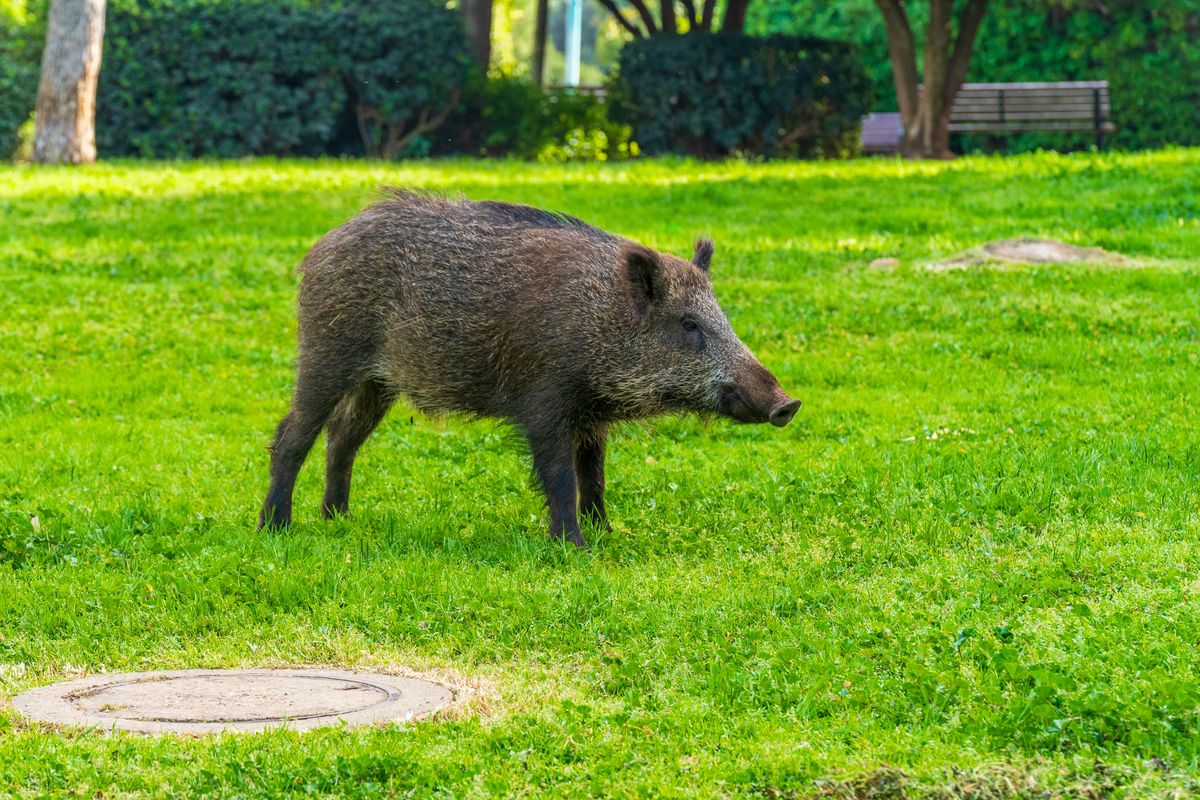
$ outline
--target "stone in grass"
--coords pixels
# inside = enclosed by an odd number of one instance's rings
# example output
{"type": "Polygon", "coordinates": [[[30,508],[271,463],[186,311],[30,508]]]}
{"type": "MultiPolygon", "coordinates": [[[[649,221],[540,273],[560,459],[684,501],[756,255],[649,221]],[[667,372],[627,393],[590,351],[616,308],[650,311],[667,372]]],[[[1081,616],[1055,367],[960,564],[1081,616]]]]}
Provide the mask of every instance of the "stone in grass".
{"type": "Polygon", "coordinates": [[[882,257],[871,260],[867,267],[874,270],[891,270],[897,268],[900,264],[899,259],[894,257],[882,257]]]}
{"type": "Polygon", "coordinates": [[[1053,264],[1085,262],[1127,266],[1132,263],[1123,256],[1098,248],[1076,246],[1057,241],[1029,238],[1013,238],[988,243],[948,259],[928,265],[927,269],[934,271],[946,271],[1000,263],[1041,264],[1053,264]]]}
{"type": "Polygon", "coordinates": [[[357,725],[400,722],[421,718],[447,705],[454,696],[448,688],[428,681],[387,675],[325,670],[281,669],[238,669],[230,670],[188,670],[100,675],[39,687],[14,698],[15,709],[33,720],[59,725],[153,733],[200,734],[222,732],[250,732],[282,727],[299,730],[338,724],[357,725]]]}

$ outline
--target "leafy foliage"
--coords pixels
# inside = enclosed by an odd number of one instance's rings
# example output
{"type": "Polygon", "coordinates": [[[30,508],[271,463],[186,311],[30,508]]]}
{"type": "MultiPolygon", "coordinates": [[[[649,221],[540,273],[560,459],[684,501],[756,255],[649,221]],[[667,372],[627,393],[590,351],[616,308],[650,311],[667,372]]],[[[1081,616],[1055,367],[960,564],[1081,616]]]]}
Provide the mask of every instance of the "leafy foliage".
{"type": "Polygon", "coordinates": [[[116,3],[109,9],[104,58],[99,87],[97,133],[102,154],[181,158],[205,156],[231,157],[267,154],[311,155],[323,152],[347,99],[331,53],[321,40],[327,35],[328,20],[321,14],[281,3],[234,0],[187,0],[149,4],[116,3]]]}
{"type": "Polygon", "coordinates": [[[698,32],[677,36],[658,36],[633,41],[622,51],[617,88],[618,115],[632,124],[638,144],[649,153],[676,152],[711,158],[735,154],[821,156],[838,155],[851,146],[861,117],[872,105],[871,85],[853,47],[834,41],[778,35],[763,38],[727,33],[710,34],[698,32]]]}
{"type": "Polygon", "coordinates": [[[437,128],[457,103],[461,87],[472,70],[472,58],[459,15],[435,0],[358,0],[347,4],[339,16],[338,34],[331,45],[342,54],[341,67],[351,92],[354,111],[367,156],[393,158],[414,138],[437,128]]]}
{"type": "Polygon", "coordinates": [[[357,116],[367,154],[394,156],[422,119],[424,133],[435,115],[450,102],[465,73],[466,44],[457,16],[432,0],[399,0],[387,3],[353,3],[331,8],[265,0],[176,0],[138,4],[129,0],[111,7],[98,102],[98,139],[104,154],[155,157],[237,156],[271,154],[315,155],[346,148],[346,114],[357,116]]]}
{"type": "Polygon", "coordinates": [[[434,149],[437,153],[460,153],[489,156],[510,156],[531,160],[554,161],[584,160],[601,161],[624,158],[637,153],[637,146],[630,141],[631,128],[610,118],[607,104],[590,95],[550,92],[521,77],[505,76],[485,78],[476,75],[467,85],[461,105],[445,126],[434,149]]]}
{"type": "Polygon", "coordinates": [[[37,93],[38,63],[41,41],[38,26],[26,23],[15,14],[0,6],[0,160],[6,159],[13,151],[17,144],[19,130],[33,112],[37,93]]]}
{"type": "MultiPolygon", "coordinates": [[[[1151,148],[1171,144],[1200,144],[1200,85],[1194,77],[1200,72],[1200,4],[1193,0],[1120,0],[1047,3],[1042,0],[1016,0],[991,4],[977,40],[968,80],[982,82],[1003,81],[1108,80],[1112,88],[1113,118],[1119,129],[1109,143],[1122,148],[1151,148]]],[[[882,110],[895,110],[896,102],[883,22],[872,0],[842,0],[833,4],[809,0],[783,0],[751,6],[748,30],[761,34],[781,32],[842,38],[859,45],[882,110]]],[[[979,136],[961,137],[960,148],[969,149],[1002,146],[1016,151],[1049,146],[1063,148],[1085,147],[1093,140],[1090,134],[1035,133],[989,139],[979,136]]],[[[908,7],[915,31],[926,30],[927,4],[914,2],[908,7]]]]}

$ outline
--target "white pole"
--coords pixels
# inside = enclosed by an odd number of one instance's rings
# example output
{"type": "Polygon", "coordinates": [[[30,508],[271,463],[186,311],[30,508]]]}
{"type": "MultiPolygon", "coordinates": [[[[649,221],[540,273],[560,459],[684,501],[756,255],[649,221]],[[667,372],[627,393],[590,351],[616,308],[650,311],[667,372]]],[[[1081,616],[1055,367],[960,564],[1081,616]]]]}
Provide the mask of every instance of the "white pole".
{"type": "Polygon", "coordinates": [[[578,86],[580,81],[580,75],[582,40],[582,0],[567,0],[566,17],[565,82],[566,86],[578,86]]]}

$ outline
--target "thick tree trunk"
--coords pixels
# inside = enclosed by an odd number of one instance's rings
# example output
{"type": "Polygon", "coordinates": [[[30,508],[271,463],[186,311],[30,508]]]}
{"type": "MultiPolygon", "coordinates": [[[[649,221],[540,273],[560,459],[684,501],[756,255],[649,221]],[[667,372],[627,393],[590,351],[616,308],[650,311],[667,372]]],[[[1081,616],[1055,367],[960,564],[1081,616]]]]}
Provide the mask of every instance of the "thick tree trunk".
{"type": "Polygon", "coordinates": [[[898,0],[875,0],[884,17],[890,59],[904,131],[900,152],[907,157],[919,155],[919,143],[921,136],[918,108],[919,102],[919,78],[916,66],[916,48],[913,33],[903,6],[898,0]]]}
{"type": "Polygon", "coordinates": [[[545,84],[545,61],[548,20],[548,6],[549,0],[537,0],[536,4],[534,41],[532,65],[533,80],[536,85],[541,86],[545,84]]]}
{"type": "Polygon", "coordinates": [[[949,148],[949,110],[952,105],[953,98],[947,96],[949,49],[953,11],[951,0],[930,0],[930,21],[926,36],[923,73],[924,85],[920,100],[919,113],[921,117],[921,151],[924,156],[930,158],[951,158],[952,154],[949,148]]]}
{"type": "Polygon", "coordinates": [[[925,42],[924,63],[924,86],[920,87],[920,78],[917,71],[915,41],[902,0],[875,0],[885,20],[890,58],[904,130],[900,153],[907,158],[952,158],[949,142],[950,111],[968,70],[976,37],[989,0],[967,0],[951,50],[951,35],[953,19],[953,0],[930,0],[930,23],[925,42]]]}
{"type": "Polygon", "coordinates": [[[461,0],[461,11],[467,36],[470,43],[473,56],[480,70],[486,73],[490,61],[493,6],[493,0],[461,0]]]}
{"type": "Polygon", "coordinates": [[[47,32],[37,104],[33,160],[40,163],[93,163],[96,158],[95,129],[95,104],[103,41],[105,0],[51,0],[47,21],[47,32]]]}
{"type": "Polygon", "coordinates": [[[739,33],[744,32],[747,10],[750,0],[727,0],[727,3],[722,21],[721,30],[724,32],[730,32],[739,33]]]}

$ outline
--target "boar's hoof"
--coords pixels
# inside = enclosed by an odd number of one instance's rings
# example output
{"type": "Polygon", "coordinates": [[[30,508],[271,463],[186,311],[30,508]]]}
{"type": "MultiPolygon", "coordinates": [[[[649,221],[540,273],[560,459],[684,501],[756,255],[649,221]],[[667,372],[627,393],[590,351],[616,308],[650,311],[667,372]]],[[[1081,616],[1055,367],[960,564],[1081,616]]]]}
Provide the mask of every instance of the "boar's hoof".
{"type": "Polygon", "coordinates": [[[570,531],[552,532],[550,537],[555,541],[567,541],[573,544],[580,549],[590,549],[581,532],[577,530],[570,531]]]}
{"type": "Polygon", "coordinates": [[[291,522],[290,515],[282,514],[276,509],[264,509],[260,514],[257,527],[257,531],[278,531],[290,527],[291,522]]]}

